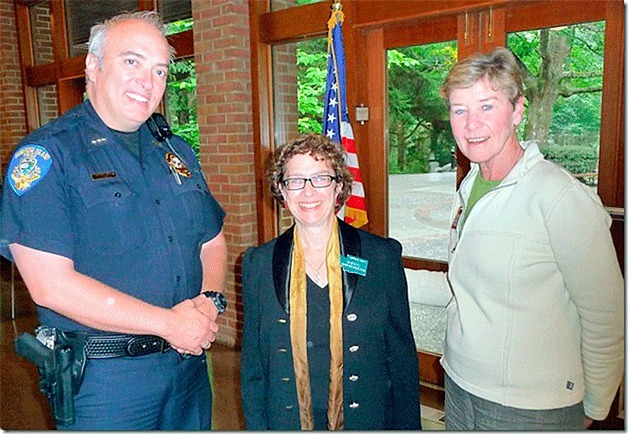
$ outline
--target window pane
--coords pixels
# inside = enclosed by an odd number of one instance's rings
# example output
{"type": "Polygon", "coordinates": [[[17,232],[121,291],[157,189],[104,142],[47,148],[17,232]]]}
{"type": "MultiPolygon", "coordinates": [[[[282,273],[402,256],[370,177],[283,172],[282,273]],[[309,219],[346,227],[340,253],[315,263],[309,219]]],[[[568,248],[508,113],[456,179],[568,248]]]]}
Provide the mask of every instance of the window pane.
{"type": "Polygon", "coordinates": [[[174,22],[191,19],[192,15],[191,4],[191,0],[158,0],[158,7],[157,9],[160,13],[165,24],[174,22]]]}
{"type": "Polygon", "coordinates": [[[90,31],[92,26],[116,15],[123,12],[134,12],[138,10],[138,4],[137,0],[118,0],[96,1],[74,0],[66,0],[65,6],[67,26],[69,53],[70,57],[87,53],[87,44],[89,39],[90,31]]]}
{"type": "Polygon", "coordinates": [[[37,3],[29,8],[29,12],[31,28],[31,33],[33,48],[34,59],[35,65],[47,64],[54,62],[53,53],[50,12],[49,3],[46,1],[37,3]]]}
{"type": "Polygon", "coordinates": [[[547,159],[555,162],[571,172],[581,181],[593,187],[597,186],[599,151],[599,138],[601,119],[601,97],[603,69],[605,22],[593,22],[560,27],[526,31],[508,34],[507,45],[520,60],[523,67],[526,108],[523,121],[519,128],[519,140],[536,140],[547,159]]]}
{"type": "MultiPolygon", "coordinates": [[[[288,44],[276,45],[272,47],[272,66],[273,88],[272,92],[274,123],[274,140],[276,147],[280,146],[298,135],[298,118],[297,79],[297,42],[288,44]]],[[[292,219],[290,213],[279,206],[277,214],[278,218],[277,225],[278,233],[282,233],[292,225],[292,219]]]]}
{"type": "Polygon", "coordinates": [[[59,116],[58,112],[57,89],[57,85],[48,85],[48,86],[37,87],[37,96],[39,112],[39,118],[40,126],[44,125],[50,121],[55,119],[59,116]]]}
{"type": "Polygon", "coordinates": [[[387,51],[388,77],[388,150],[389,163],[388,172],[388,234],[402,243],[404,256],[446,261],[449,229],[449,215],[455,190],[456,175],[455,142],[451,133],[448,111],[445,102],[439,97],[439,88],[457,58],[457,42],[452,41],[395,49],[387,51]]]}
{"type": "Polygon", "coordinates": [[[173,132],[183,137],[192,146],[198,158],[200,156],[200,146],[199,131],[197,119],[197,86],[195,70],[195,63],[193,59],[183,59],[171,64],[169,73],[166,96],[166,113],[173,132]]]}
{"type": "Polygon", "coordinates": [[[166,30],[165,31],[166,35],[171,35],[183,32],[189,30],[193,28],[193,18],[189,18],[183,20],[171,22],[165,25],[166,30]]]}
{"type": "Polygon", "coordinates": [[[298,120],[298,129],[299,133],[322,133],[322,121],[327,70],[327,38],[323,37],[300,42],[297,43],[297,91],[299,115],[298,120]]]}
{"type": "MultiPolygon", "coordinates": [[[[325,86],[326,82],[327,52],[327,39],[324,37],[292,43],[276,45],[272,49],[272,56],[274,135],[275,145],[279,146],[295,138],[300,134],[310,132],[321,133],[325,86]]],[[[293,223],[288,211],[280,210],[279,214],[278,228],[280,234],[293,223]]]]}

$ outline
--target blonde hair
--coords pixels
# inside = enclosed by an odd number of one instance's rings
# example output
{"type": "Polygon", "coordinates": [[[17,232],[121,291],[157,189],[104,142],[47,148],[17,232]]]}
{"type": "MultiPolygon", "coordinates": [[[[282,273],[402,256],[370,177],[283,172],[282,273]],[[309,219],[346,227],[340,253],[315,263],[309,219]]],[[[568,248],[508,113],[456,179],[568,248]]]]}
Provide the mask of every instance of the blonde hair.
{"type": "Polygon", "coordinates": [[[440,95],[449,103],[449,96],[453,90],[467,88],[486,77],[494,90],[505,92],[510,102],[514,105],[524,93],[520,69],[516,59],[510,50],[503,47],[497,47],[487,54],[481,53],[476,53],[455,64],[440,89],[440,95]]]}

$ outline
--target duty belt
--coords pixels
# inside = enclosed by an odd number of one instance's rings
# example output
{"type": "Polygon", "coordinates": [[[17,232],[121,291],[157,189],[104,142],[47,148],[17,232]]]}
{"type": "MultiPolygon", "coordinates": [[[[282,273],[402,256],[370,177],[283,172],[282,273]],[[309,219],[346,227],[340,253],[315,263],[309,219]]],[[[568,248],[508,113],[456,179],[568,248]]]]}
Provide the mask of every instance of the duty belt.
{"type": "Polygon", "coordinates": [[[128,356],[133,357],[168,351],[171,347],[167,341],[157,336],[151,335],[106,334],[92,334],[86,336],[85,347],[86,357],[90,359],[98,359],[122,357],[128,356]]]}

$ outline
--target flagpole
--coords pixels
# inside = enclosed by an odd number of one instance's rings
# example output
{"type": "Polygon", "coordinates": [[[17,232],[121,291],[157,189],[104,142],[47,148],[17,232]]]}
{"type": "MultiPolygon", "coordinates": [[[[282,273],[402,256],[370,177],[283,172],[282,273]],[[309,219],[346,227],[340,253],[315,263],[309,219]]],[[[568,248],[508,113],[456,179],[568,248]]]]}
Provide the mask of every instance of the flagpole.
{"type": "MultiPolygon", "coordinates": [[[[344,22],[344,14],[342,11],[342,5],[341,0],[333,0],[331,16],[327,23],[328,27],[328,52],[331,52],[331,58],[334,64],[333,73],[335,77],[336,83],[340,83],[336,61],[336,55],[334,47],[332,33],[335,26],[344,22]]],[[[338,100],[337,111],[338,119],[341,119],[342,114],[341,113],[343,105],[341,103],[341,95],[339,91],[336,95],[338,100]]]]}
{"type": "Polygon", "coordinates": [[[341,0],[334,0],[331,9],[331,15],[328,21],[328,70],[325,97],[325,104],[323,116],[323,133],[344,149],[347,166],[353,177],[353,182],[351,186],[351,192],[346,202],[336,215],[356,228],[368,223],[364,190],[358,161],[357,150],[349,118],[348,109],[346,105],[346,76],[345,55],[342,34],[342,24],[345,18],[342,8],[341,0]]]}

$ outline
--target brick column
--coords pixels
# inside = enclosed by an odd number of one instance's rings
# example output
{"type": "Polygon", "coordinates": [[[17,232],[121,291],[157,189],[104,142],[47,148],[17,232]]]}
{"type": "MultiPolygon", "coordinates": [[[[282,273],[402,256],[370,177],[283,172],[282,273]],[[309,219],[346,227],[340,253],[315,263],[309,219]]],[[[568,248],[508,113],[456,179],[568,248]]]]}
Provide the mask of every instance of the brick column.
{"type": "Polygon", "coordinates": [[[2,59],[0,63],[0,173],[4,178],[9,156],[19,140],[26,134],[26,125],[19,58],[13,0],[0,0],[0,59],[2,59]]]}
{"type": "MultiPolygon", "coordinates": [[[[20,139],[26,134],[26,124],[19,58],[13,0],[0,0],[0,140],[0,173],[3,181],[6,171],[10,155],[20,139]]],[[[5,319],[10,318],[11,310],[11,264],[6,260],[0,257],[0,318],[5,319]]],[[[20,278],[16,283],[16,315],[34,312],[33,304],[20,278]]]]}
{"type": "Polygon", "coordinates": [[[228,244],[228,274],[226,292],[230,307],[221,319],[221,331],[217,340],[228,345],[237,345],[240,341],[242,325],[241,278],[241,258],[246,248],[257,243],[256,205],[253,140],[248,2],[244,0],[192,0],[192,10],[194,22],[194,42],[197,79],[197,112],[200,135],[201,165],[205,173],[210,189],[227,213],[223,230],[228,244]]]}

